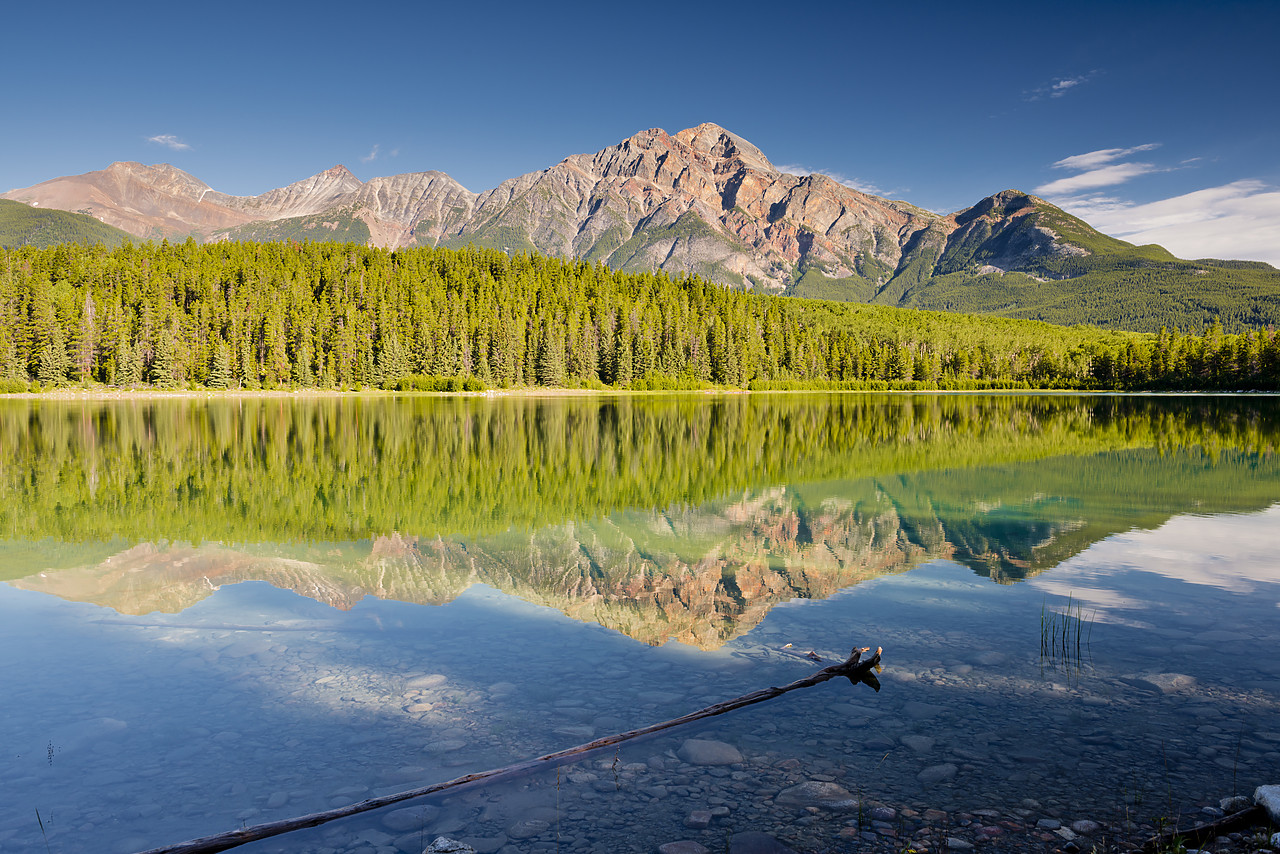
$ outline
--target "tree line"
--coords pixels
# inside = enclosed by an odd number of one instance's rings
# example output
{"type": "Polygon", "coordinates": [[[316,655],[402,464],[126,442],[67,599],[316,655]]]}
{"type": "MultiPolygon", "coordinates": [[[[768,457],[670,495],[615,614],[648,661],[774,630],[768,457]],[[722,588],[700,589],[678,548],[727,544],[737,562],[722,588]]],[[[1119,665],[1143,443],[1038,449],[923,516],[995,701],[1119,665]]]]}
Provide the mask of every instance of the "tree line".
{"type": "MultiPolygon", "coordinates": [[[[865,395],[692,395],[541,397],[330,396],[232,399],[12,400],[0,404],[0,527],[11,542],[214,541],[249,543],[352,542],[398,531],[426,538],[454,534],[476,536],[527,531],[630,509],[687,508],[782,484],[802,485],[812,506],[847,500],[849,483],[871,479],[896,502],[896,511],[922,538],[941,534],[935,514],[945,511],[952,542],[997,555],[982,544],[1008,536],[1001,527],[1022,520],[1032,525],[1023,547],[1004,551],[1022,558],[1054,537],[1034,526],[1043,514],[1072,523],[1083,535],[1149,524],[1167,506],[1249,510],[1273,502],[1280,479],[1280,408],[1270,398],[1202,396],[1191,399],[1061,395],[865,395]],[[1116,489],[1088,513],[1060,496],[1116,489]],[[995,488],[1008,512],[976,511],[995,488]],[[1128,452],[1141,452],[1161,462],[1125,470],[1128,452]],[[905,488],[917,476],[933,486],[905,488]],[[1033,460],[1058,462],[1024,469],[1033,460]]],[[[0,563],[0,579],[27,572],[12,554],[0,563]]]]}
{"type": "Polygon", "coordinates": [[[353,244],[231,242],[208,244],[24,247],[0,251],[0,390],[15,391],[75,384],[122,387],[460,389],[528,387],[645,388],[877,388],[1280,389],[1280,341],[1270,328],[1226,335],[1219,323],[1202,330],[1144,334],[977,316],[767,296],[716,285],[696,276],[615,272],[599,264],[476,248],[388,250],[353,244]]]}

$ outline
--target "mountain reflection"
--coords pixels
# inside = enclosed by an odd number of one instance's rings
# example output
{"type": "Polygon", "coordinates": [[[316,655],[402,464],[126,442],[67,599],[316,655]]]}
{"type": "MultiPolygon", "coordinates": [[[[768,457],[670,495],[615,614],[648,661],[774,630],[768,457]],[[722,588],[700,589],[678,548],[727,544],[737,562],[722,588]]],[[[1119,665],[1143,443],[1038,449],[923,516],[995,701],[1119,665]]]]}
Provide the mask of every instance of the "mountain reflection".
{"type": "MultiPolygon", "coordinates": [[[[223,532],[244,505],[290,509],[256,540],[179,538],[193,519],[117,520],[106,557],[93,557],[56,539],[12,539],[0,551],[13,585],[130,613],[181,612],[225,585],[256,579],[342,609],[367,596],[424,604],[446,604],[477,583],[656,645],[672,640],[712,650],[758,625],[774,605],[796,598],[819,599],[867,580],[947,557],[1005,584],[1036,574],[1121,531],[1155,528],[1175,514],[1253,511],[1280,500],[1280,464],[1274,452],[1274,402],[1196,401],[1201,413],[1149,398],[817,398],[716,401],[521,401],[503,416],[470,402],[417,400],[410,421],[393,429],[376,417],[362,422],[345,409],[274,404],[286,417],[264,432],[262,412],[250,407],[251,435],[275,453],[252,452],[229,442],[213,457],[208,446],[144,416],[151,429],[122,442],[122,430],[69,431],[57,447],[75,449],[60,465],[71,491],[97,484],[79,513],[134,504],[133,485],[223,532]],[[394,475],[367,463],[366,448],[398,464],[410,457],[467,476],[434,475],[449,499],[415,510],[393,496],[394,475]],[[325,480],[331,496],[347,491],[344,507],[329,498],[334,525],[358,538],[320,539],[297,536],[315,522],[294,506],[316,495],[311,479],[325,480]],[[474,427],[485,421],[471,459],[428,457],[412,444],[395,449],[405,433],[439,444],[441,429],[474,427]],[[472,475],[498,446],[509,450],[498,479],[481,487],[472,475]],[[541,456],[550,442],[579,475],[558,479],[541,456]],[[374,523],[390,507],[417,521],[386,531],[374,523]],[[639,465],[672,474],[676,460],[692,466],[673,487],[639,465]],[[255,485],[261,493],[227,502],[219,482],[234,492],[255,485]],[[258,484],[261,471],[295,471],[298,475],[258,484]],[[535,525],[521,494],[553,520],[535,525]],[[359,424],[351,450],[329,446],[359,424]],[[472,520],[463,530],[446,530],[454,519],[472,520]],[[557,510],[557,497],[580,517],[557,510]],[[302,470],[323,462],[329,473],[302,470]],[[114,469],[133,462],[126,479],[114,469]]],[[[25,505],[4,510],[14,522],[39,514],[37,489],[25,505]]],[[[395,416],[403,401],[363,401],[378,416],[395,416]]],[[[205,415],[196,407],[177,423],[198,426],[205,415]]],[[[46,518],[61,525],[72,511],[61,505],[46,518]]],[[[10,474],[7,486],[17,496],[23,481],[10,474]]]]}

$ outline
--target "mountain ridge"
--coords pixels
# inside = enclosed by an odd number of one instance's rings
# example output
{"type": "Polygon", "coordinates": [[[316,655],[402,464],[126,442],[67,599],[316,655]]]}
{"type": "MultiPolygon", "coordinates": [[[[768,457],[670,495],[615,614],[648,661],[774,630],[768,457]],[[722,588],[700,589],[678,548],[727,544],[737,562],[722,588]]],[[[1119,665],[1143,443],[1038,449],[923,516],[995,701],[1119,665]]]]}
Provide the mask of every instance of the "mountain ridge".
{"type": "Polygon", "coordinates": [[[1032,318],[1060,323],[1087,322],[1155,331],[1160,320],[1192,328],[1219,315],[1239,314],[1238,324],[1265,324],[1280,316],[1280,270],[1231,262],[1181,261],[1159,246],[1139,247],[1106,235],[1034,194],[1005,189],[945,216],[850,188],[823,174],[797,175],[781,171],[755,145],[716,124],[706,123],[671,134],[659,128],[646,129],[599,151],[572,155],[545,169],[512,178],[477,194],[441,171],[412,172],[361,181],[342,164],[257,196],[228,196],[170,164],[113,163],[105,170],[58,178],[0,196],[37,207],[83,212],[143,239],[254,240],[321,239],[361,242],[393,249],[414,246],[476,246],[604,263],[614,270],[697,275],[718,283],[787,295],[1032,318]],[[1123,291],[1082,318],[1079,305],[1107,288],[1123,291]],[[1172,314],[1149,307],[1160,298],[1180,306],[1172,314]],[[1231,304],[1238,293],[1246,293],[1244,309],[1231,304]]]}

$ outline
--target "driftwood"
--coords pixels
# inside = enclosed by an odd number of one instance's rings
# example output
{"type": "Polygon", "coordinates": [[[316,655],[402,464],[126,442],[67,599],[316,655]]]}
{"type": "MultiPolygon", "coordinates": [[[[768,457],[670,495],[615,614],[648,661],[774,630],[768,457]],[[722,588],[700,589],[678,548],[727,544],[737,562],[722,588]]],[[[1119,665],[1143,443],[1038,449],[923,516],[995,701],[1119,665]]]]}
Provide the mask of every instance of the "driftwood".
{"type": "Polygon", "coordinates": [[[832,665],[784,686],[759,690],[655,725],[602,738],[574,747],[497,769],[467,775],[448,781],[362,801],[348,806],[203,837],[174,845],[150,849],[140,854],[210,854],[293,831],[316,826],[339,819],[470,784],[493,780],[542,768],[556,767],[586,754],[630,740],[769,700],[795,690],[811,687],[838,677],[847,677],[852,684],[866,683],[878,691],[879,686],[873,671],[880,661],[881,648],[864,661],[860,656],[870,648],[853,650],[846,662],[832,665]]]}
{"type": "Polygon", "coordinates": [[[1187,829],[1169,829],[1153,837],[1144,845],[1143,850],[1149,852],[1167,850],[1175,839],[1180,839],[1186,847],[1197,847],[1202,843],[1222,835],[1267,822],[1268,817],[1264,808],[1258,804],[1251,807],[1187,829]]]}

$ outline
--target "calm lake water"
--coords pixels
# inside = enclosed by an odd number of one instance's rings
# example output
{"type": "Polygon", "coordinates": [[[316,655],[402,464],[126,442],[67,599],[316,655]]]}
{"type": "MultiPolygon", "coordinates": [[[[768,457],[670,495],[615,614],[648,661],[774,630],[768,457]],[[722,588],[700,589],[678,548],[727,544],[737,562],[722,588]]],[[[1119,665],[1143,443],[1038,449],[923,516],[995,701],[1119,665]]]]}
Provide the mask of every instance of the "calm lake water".
{"type": "Polygon", "coordinates": [[[864,815],[814,804],[806,780],[894,810],[1001,811],[1114,823],[1184,816],[1210,800],[1280,781],[1280,400],[1273,397],[690,395],[665,397],[465,398],[412,397],[123,401],[0,401],[0,750],[0,851],[132,852],[456,778],[677,716],[750,691],[799,679],[819,667],[795,653],[842,661],[852,646],[884,646],[882,690],[832,682],[543,773],[422,800],[247,846],[246,851],[417,853],[438,834],[465,837],[481,851],[645,851],[679,838],[721,848],[728,833],[760,829],[804,851],[834,847],[864,815]],[[690,738],[731,746],[729,765],[690,762],[690,738]],[[714,811],[706,830],[684,825],[693,810],[714,811]]]}

